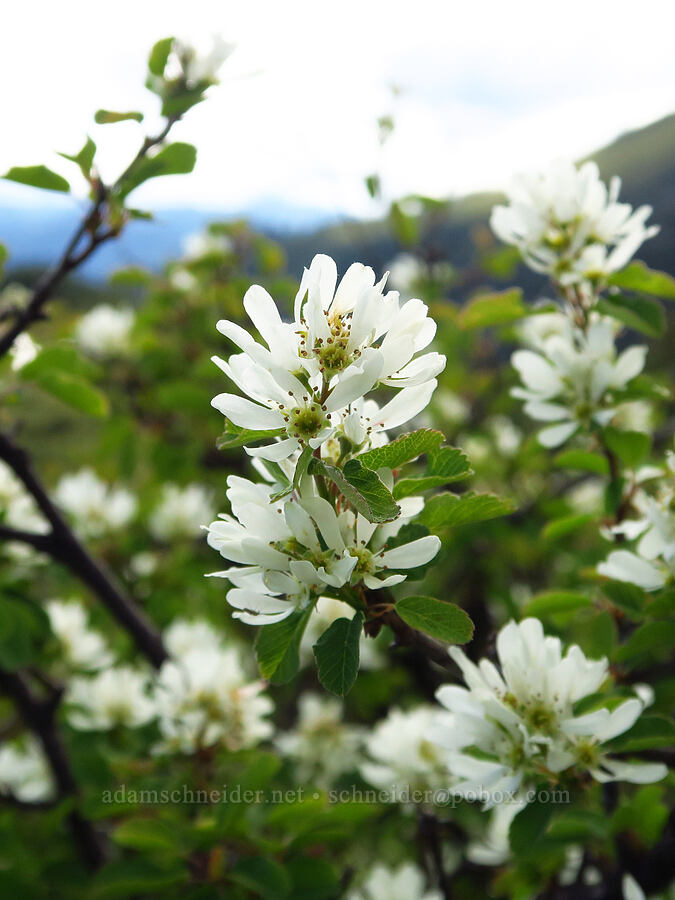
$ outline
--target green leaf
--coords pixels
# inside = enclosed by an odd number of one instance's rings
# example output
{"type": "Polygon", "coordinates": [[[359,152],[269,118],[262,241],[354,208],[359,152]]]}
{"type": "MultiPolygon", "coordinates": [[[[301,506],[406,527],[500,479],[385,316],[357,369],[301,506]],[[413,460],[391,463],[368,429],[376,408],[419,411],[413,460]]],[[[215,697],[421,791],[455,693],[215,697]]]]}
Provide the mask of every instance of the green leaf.
{"type": "Polygon", "coordinates": [[[74,346],[62,344],[55,344],[41,350],[35,359],[21,368],[19,375],[25,379],[35,379],[49,375],[55,370],[60,370],[65,373],[80,376],[86,379],[96,378],[100,373],[100,367],[95,363],[81,355],[74,346]]]}
{"type": "Polygon", "coordinates": [[[152,48],[148,61],[148,68],[152,75],[159,77],[163,76],[164,70],[174,42],[174,37],[167,37],[156,42],[152,48]]]}
{"type": "MultiPolygon", "coordinates": [[[[31,380],[47,393],[55,397],[72,408],[85,414],[97,417],[105,417],[109,412],[109,404],[106,396],[95,387],[83,378],[57,368],[51,368],[33,376],[31,380]]],[[[22,377],[28,377],[22,369],[22,377]]]]}
{"type": "Polygon", "coordinates": [[[331,900],[340,894],[340,881],[334,866],[325,859],[311,856],[302,856],[291,860],[286,864],[286,869],[291,878],[293,900],[331,900]]]}
{"type": "Polygon", "coordinates": [[[189,880],[189,872],[182,866],[161,867],[142,857],[132,859],[118,860],[108,863],[94,875],[88,890],[88,896],[92,898],[112,898],[116,900],[125,897],[146,897],[152,894],[159,893],[189,880]]]}
{"type": "Polygon", "coordinates": [[[298,610],[280,622],[260,627],[255,646],[256,655],[262,676],[275,684],[282,684],[291,680],[295,675],[299,667],[299,648],[312,608],[304,611],[298,610]]]}
{"type": "Polygon", "coordinates": [[[97,124],[112,124],[124,121],[132,120],[141,123],[144,117],[141,112],[135,111],[118,112],[104,109],[100,109],[96,111],[94,118],[97,124]]]}
{"type": "Polygon", "coordinates": [[[629,797],[624,797],[623,802],[612,818],[612,829],[614,833],[631,832],[632,842],[640,846],[653,846],[660,838],[664,827],[669,817],[669,808],[663,801],[663,784],[650,784],[637,790],[629,797]]]}
{"type": "Polygon", "coordinates": [[[675,646],[675,621],[651,621],[637,628],[626,642],[618,648],[615,654],[615,659],[620,662],[633,662],[643,657],[660,654],[666,651],[671,651],[675,646]]]}
{"type": "Polygon", "coordinates": [[[507,515],[513,512],[515,507],[511,501],[499,497],[493,494],[483,493],[470,493],[459,496],[449,493],[443,493],[429,499],[417,520],[426,525],[432,531],[449,526],[462,525],[486,520],[507,515]]]}
{"type": "Polygon", "coordinates": [[[649,269],[644,263],[637,261],[631,263],[622,270],[610,276],[609,283],[622,289],[633,290],[671,300],[675,299],[675,279],[665,272],[649,269]]]}
{"type": "Polygon", "coordinates": [[[359,645],[364,617],[360,612],[351,619],[343,618],[336,619],[320,637],[313,648],[317,666],[319,681],[325,689],[339,696],[347,694],[355,682],[359,667],[359,645]]]}
{"type": "Polygon", "coordinates": [[[63,153],[59,153],[60,156],[76,164],[80,169],[85,178],[89,177],[93,163],[96,151],[96,143],[88,136],[82,149],[75,155],[71,155],[63,153]]]}
{"type": "Polygon", "coordinates": [[[293,477],[292,487],[297,490],[299,487],[302,477],[306,474],[310,460],[313,455],[313,451],[310,446],[306,446],[302,451],[297,461],[293,477]]]}
{"type": "Polygon", "coordinates": [[[562,813],[553,820],[547,833],[547,837],[567,843],[584,843],[594,839],[601,839],[607,836],[610,823],[604,814],[588,810],[578,809],[562,813]]]}
{"type": "Polygon", "coordinates": [[[514,818],[509,829],[509,841],[511,849],[515,855],[529,855],[543,836],[551,817],[554,808],[554,804],[541,801],[538,798],[531,802],[520,812],[514,818]]]}
{"type": "Polygon", "coordinates": [[[419,236],[419,223],[415,217],[405,212],[401,204],[397,202],[393,202],[390,207],[389,216],[390,224],[398,241],[403,245],[410,246],[417,243],[419,236]]]}
{"type": "Polygon", "coordinates": [[[468,458],[460,449],[452,447],[443,447],[428,453],[427,473],[422,476],[403,479],[394,486],[393,494],[395,499],[400,499],[421,492],[465,479],[473,474],[468,458]]]}
{"type": "Polygon", "coordinates": [[[373,449],[360,454],[357,458],[362,465],[370,469],[376,470],[384,467],[392,469],[398,469],[406,463],[414,460],[422,454],[438,450],[444,439],[444,435],[439,431],[428,429],[418,429],[420,430],[403,435],[385,446],[373,449]]]}
{"type": "Polygon", "coordinates": [[[180,849],[179,844],[179,838],[174,829],[170,828],[167,824],[155,818],[131,818],[122,823],[113,833],[113,839],[118,845],[144,851],[167,851],[176,852],[180,849]]]}
{"type": "Polygon", "coordinates": [[[633,431],[625,431],[607,426],[604,430],[604,438],[609,448],[627,467],[631,468],[642,462],[649,453],[651,448],[651,437],[643,432],[633,431]]]}
{"type": "Polygon", "coordinates": [[[560,613],[572,612],[578,609],[591,606],[593,602],[589,596],[577,592],[567,591],[551,591],[539,594],[530,600],[523,610],[523,615],[539,617],[560,613]]]}
{"type": "Polygon", "coordinates": [[[336,485],[344,497],[358,513],[366,517],[370,522],[379,523],[394,520],[400,513],[400,509],[395,502],[391,493],[374,471],[364,467],[358,459],[349,460],[345,465],[343,470],[326,464],[312,456],[308,469],[309,474],[327,477],[336,485]]]}
{"type": "Polygon", "coordinates": [[[175,142],[164,147],[152,157],[146,157],[133,167],[120,186],[120,195],[123,199],[144,182],[155,177],[190,173],[194,169],[197,153],[196,148],[191,144],[180,142],[175,142]]]}
{"type": "Polygon", "coordinates": [[[238,426],[226,419],[226,426],[225,430],[216,441],[216,447],[220,450],[228,450],[238,448],[245,445],[257,443],[264,440],[272,441],[276,437],[281,436],[284,432],[283,428],[272,430],[254,430],[246,429],[238,426]]]}
{"type": "Polygon", "coordinates": [[[397,601],[395,608],[399,616],[410,626],[449,643],[460,644],[470,641],[473,635],[474,627],[470,618],[464,610],[454,604],[427,596],[409,596],[397,601]]]}
{"type": "Polygon", "coordinates": [[[553,460],[555,465],[560,468],[592,472],[599,475],[609,475],[609,466],[606,457],[600,454],[578,450],[568,450],[557,454],[553,460]]]}
{"type": "Polygon", "coordinates": [[[366,177],[365,181],[366,187],[370,197],[374,199],[379,196],[381,187],[380,183],[380,179],[377,174],[373,174],[366,177]]]}
{"type": "Polygon", "coordinates": [[[43,608],[31,601],[13,597],[6,592],[0,598],[0,665],[9,668],[15,668],[33,663],[39,655],[40,650],[50,633],[49,620],[43,608]]]}
{"type": "Polygon", "coordinates": [[[13,167],[2,177],[8,180],[42,189],[63,192],[70,192],[70,186],[67,180],[43,165],[35,165],[37,166],[19,167],[13,167]]]}
{"type": "Polygon", "coordinates": [[[507,324],[522,318],[528,314],[528,310],[523,304],[523,296],[521,288],[511,288],[506,290],[476,297],[466,304],[459,315],[458,320],[462,328],[469,330],[507,324]]]}
{"type": "Polygon", "coordinates": [[[613,581],[602,584],[602,590],[612,603],[634,618],[639,618],[645,610],[646,597],[644,591],[637,586],[626,582],[613,581]]]}
{"type": "Polygon", "coordinates": [[[595,516],[591,514],[579,514],[561,517],[548,523],[542,531],[542,536],[547,540],[558,540],[571,534],[582,528],[586,525],[596,520],[595,516]]]}
{"type": "Polygon", "coordinates": [[[284,868],[274,861],[262,856],[241,858],[228,873],[230,879],[248,890],[253,891],[255,896],[268,900],[281,900],[289,896],[291,887],[290,877],[284,868]]]}
{"type": "Polygon", "coordinates": [[[597,305],[599,312],[611,316],[626,325],[651,337],[660,337],[664,332],[666,325],[665,312],[659,301],[648,297],[636,296],[626,296],[618,294],[600,298],[597,305]]]}
{"type": "Polygon", "coordinates": [[[664,716],[652,715],[642,715],[630,729],[610,742],[611,752],[635,752],[660,747],[675,747],[675,723],[670,719],[664,716]]]}

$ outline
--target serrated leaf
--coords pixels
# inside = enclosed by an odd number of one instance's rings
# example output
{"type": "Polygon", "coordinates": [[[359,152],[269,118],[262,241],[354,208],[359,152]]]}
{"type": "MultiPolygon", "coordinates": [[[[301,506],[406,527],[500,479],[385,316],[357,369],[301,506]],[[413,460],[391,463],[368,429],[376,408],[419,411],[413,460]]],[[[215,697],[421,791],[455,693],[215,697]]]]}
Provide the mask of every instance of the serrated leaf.
{"type": "Polygon", "coordinates": [[[454,604],[434,598],[425,596],[409,596],[398,601],[395,607],[397,614],[411,627],[444,641],[455,644],[461,644],[470,641],[473,635],[474,627],[470,618],[464,610],[454,604]]]}
{"type": "Polygon", "coordinates": [[[142,113],[137,111],[131,111],[119,112],[103,109],[98,109],[95,114],[94,119],[97,124],[112,124],[124,121],[132,120],[141,123],[144,117],[142,113]]]}
{"type": "Polygon", "coordinates": [[[606,427],[603,432],[605,440],[609,448],[627,467],[632,468],[644,460],[651,450],[651,439],[649,435],[638,431],[625,431],[610,427],[606,427]]]}
{"type": "Polygon", "coordinates": [[[260,627],[255,646],[256,655],[262,676],[275,684],[286,683],[294,677],[299,667],[299,648],[312,608],[304,611],[297,610],[280,622],[260,627]]]}
{"type": "Polygon", "coordinates": [[[401,436],[390,443],[380,448],[375,448],[360,454],[357,458],[362,465],[370,469],[375,470],[382,468],[398,469],[406,463],[413,461],[422,454],[438,450],[444,439],[444,435],[439,431],[428,429],[421,429],[401,436]]]}
{"type": "Polygon", "coordinates": [[[417,520],[426,525],[432,532],[444,527],[462,525],[482,521],[510,514],[514,511],[514,504],[510,501],[489,493],[470,493],[459,496],[451,493],[442,493],[429,499],[417,520]]]}
{"type": "Polygon", "coordinates": [[[357,512],[373,523],[381,523],[393,520],[401,513],[391,493],[379,477],[376,472],[363,466],[358,459],[349,460],[342,469],[324,463],[312,456],[308,469],[310,474],[327,477],[337,486],[343,496],[357,512]]]}
{"type": "Polygon", "coordinates": [[[586,525],[596,520],[595,516],[591,514],[578,514],[561,517],[550,522],[546,525],[542,531],[542,537],[547,540],[558,540],[571,534],[582,528],[586,525]]]}
{"type": "Polygon", "coordinates": [[[458,321],[462,328],[469,330],[507,324],[522,318],[529,313],[523,302],[522,289],[514,287],[506,290],[476,297],[468,302],[459,314],[458,321]]]}
{"type": "Polygon", "coordinates": [[[659,301],[648,297],[617,295],[599,298],[597,306],[599,312],[611,316],[631,328],[652,337],[659,337],[663,334],[666,325],[665,312],[659,301]]]}
{"type": "Polygon", "coordinates": [[[671,300],[675,300],[675,278],[664,272],[650,269],[643,262],[636,261],[631,263],[622,270],[610,276],[609,283],[622,289],[633,290],[671,300]]]}
{"type": "Polygon", "coordinates": [[[156,42],[151,50],[148,61],[148,70],[155,76],[160,77],[163,75],[174,41],[174,37],[167,37],[156,42]]]}
{"type": "Polygon", "coordinates": [[[393,495],[396,500],[437,487],[463,480],[473,474],[468,458],[460,449],[452,447],[443,447],[439,449],[428,453],[427,471],[425,475],[403,479],[394,486],[393,495]]]}
{"type": "Polygon", "coordinates": [[[540,617],[560,613],[572,612],[592,605],[592,599],[587,595],[570,591],[551,591],[539,594],[527,603],[523,611],[523,615],[540,617]]]}
{"type": "Polygon", "coordinates": [[[675,747],[675,722],[663,716],[653,715],[642,715],[630,729],[614,739],[610,744],[612,752],[635,752],[660,747],[675,747]]]}
{"type": "Polygon", "coordinates": [[[238,448],[250,444],[254,444],[264,440],[272,441],[276,437],[280,436],[284,433],[284,429],[268,430],[253,430],[242,428],[227,420],[226,423],[226,429],[216,441],[216,447],[220,450],[226,450],[238,448]]]}
{"type": "Polygon", "coordinates": [[[352,619],[342,618],[336,619],[320,637],[313,648],[316,661],[319,680],[325,689],[339,696],[343,696],[347,694],[355,682],[359,667],[360,638],[364,618],[361,613],[356,613],[352,619]]]}
{"type": "Polygon", "coordinates": [[[70,186],[67,180],[42,164],[37,166],[19,167],[12,167],[3,177],[4,179],[31,186],[41,189],[63,192],[70,192],[70,186]]]}
{"type": "Polygon", "coordinates": [[[125,198],[140,185],[150,179],[165,176],[191,173],[196,163],[197,151],[193,145],[181,142],[175,142],[164,147],[152,157],[144,157],[127,175],[120,186],[120,197],[125,198]]]}
{"type": "Polygon", "coordinates": [[[557,467],[566,469],[575,470],[586,471],[601,475],[609,475],[609,466],[606,457],[599,454],[580,450],[568,450],[560,453],[555,456],[553,462],[557,467]]]}

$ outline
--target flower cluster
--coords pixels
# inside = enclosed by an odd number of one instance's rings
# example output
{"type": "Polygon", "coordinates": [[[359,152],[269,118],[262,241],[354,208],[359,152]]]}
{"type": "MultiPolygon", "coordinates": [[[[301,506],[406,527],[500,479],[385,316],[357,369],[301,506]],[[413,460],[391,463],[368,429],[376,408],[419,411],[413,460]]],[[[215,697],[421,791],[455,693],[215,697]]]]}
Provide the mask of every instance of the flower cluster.
{"type": "Polygon", "coordinates": [[[111,665],[112,655],[103,637],[89,626],[83,606],[76,600],[66,602],[59,600],[53,600],[47,603],[46,608],[51,629],[57,639],[61,655],[68,666],[76,670],[95,671],[111,665]]]}
{"type": "Polygon", "coordinates": [[[165,484],[162,488],[160,501],[152,513],[149,522],[150,530],[154,537],[162,541],[193,538],[198,535],[203,525],[213,517],[213,500],[208,489],[202,485],[193,483],[183,487],[173,484],[165,484]]]}
{"type": "Polygon", "coordinates": [[[413,863],[405,863],[397,869],[390,869],[380,863],[374,866],[361,886],[356,890],[349,893],[348,900],[413,900],[441,900],[442,894],[436,890],[425,891],[425,879],[423,874],[413,863]]]}
{"type": "Polygon", "coordinates": [[[517,176],[508,194],[509,206],[499,205],[492,210],[491,226],[500,239],[519,248],[526,263],[535,271],[547,274],[555,281],[563,285],[578,285],[585,282],[598,282],[625,266],[645,240],[658,233],[658,227],[645,225],[652,208],[646,205],[634,211],[629,204],[618,202],[620,179],[613,177],[608,188],[602,181],[596,163],[587,162],[577,169],[572,162],[559,160],[544,174],[517,176]]]}
{"type": "Polygon", "coordinates": [[[0,787],[18,801],[26,803],[36,803],[51,800],[55,793],[55,789],[44,754],[36,739],[31,736],[3,744],[0,748],[0,787]]]}
{"type": "Polygon", "coordinates": [[[82,350],[93,357],[102,358],[126,356],[130,352],[131,346],[131,334],[135,320],[134,311],[128,308],[117,308],[107,304],[99,304],[79,320],[75,333],[75,341],[82,350]]]}
{"type": "Polygon", "coordinates": [[[443,714],[430,730],[431,738],[449,752],[448,765],[456,795],[485,799],[487,808],[545,777],[556,783],[563,772],[588,773],[599,782],[619,780],[642,784],[664,778],[667,768],[659,763],[636,763],[610,758],[602,745],[633,726],[644,706],[639,698],[628,699],[612,709],[602,707],[580,715],[573,709],[579,700],[597,692],[608,676],[607,660],[589,661],[576,644],[563,653],[560,639],[544,635],[540,621],[532,618],[506,625],[497,636],[498,668],[486,658],[475,666],[458,647],[449,651],[461,670],[468,688],[448,684],[438,689],[437,698],[451,715],[443,714]]]}
{"type": "Polygon", "coordinates": [[[656,496],[649,496],[643,489],[635,493],[630,501],[640,517],[624,520],[611,529],[612,533],[630,540],[638,540],[635,551],[621,549],[610,553],[607,560],[598,566],[599,573],[613,579],[632,583],[648,591],[658,590],[675,578],[675,453],[671,452],[667,455],[666,477],[661,480],[656,496]]]}
{"type": "Polygon", "coordinates": [[[100,537],[112,531],[117,531],[128,525],[135,515],[137,508],[136,497],[124,488],[107,486],[90,468],[85,468],[74,474],[62,476],[55,489],[56,500],[73,519],[77,527],[84,536],[94,538],[100,537]]]}
{"type": "Polygon", "coordinates": [[[594,315],[585,331],[575,326],[568,317],[561,313],[542,315],[542,326],[538,335],[530,325],[530,337],[538,343],[537,349],[521,349],[512,354],[512,363],[520,375],[523,385],[512,390],[512,395],[525,401],[524,411],[534,420],[551,423],[539,432],[538,439],[545,447],[555,447],[565,442],[581,428],[589,430],[598,425],[607,425],[615,414],[617,406],[613,393],[621,391],[644,368],[647,346],[632,346],[618,354],[615,345],[616,327],[611,319],[594,315]]]}

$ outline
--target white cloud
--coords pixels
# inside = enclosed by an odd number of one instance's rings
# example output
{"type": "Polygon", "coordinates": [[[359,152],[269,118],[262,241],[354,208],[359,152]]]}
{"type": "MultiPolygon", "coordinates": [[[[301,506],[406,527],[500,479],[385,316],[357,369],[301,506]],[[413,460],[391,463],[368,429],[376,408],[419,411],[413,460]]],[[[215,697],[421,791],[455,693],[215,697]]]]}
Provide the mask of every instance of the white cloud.
{"type": "Polygon", "coordinates": [[[499,186],[518,168],[535,166],[561,154],[582,155],[621,132],[675,110],[675,66],[670,37],[675,14],[669,2],[642,0],[638,16],[632,3],[572,0],[559,7],[526,0],[463,3],[422,0],[396,9],[390,0],[345,0],[337,6],[299,0],[224,5],[222,0],[163,2],[156,0],[117,0],[105,19],[91,2],[66,0],[58,4],[39,4],[38,22],[34,5],[15,5],[0,34],[0,78],[17,89],[4,91],[0,168],[43,161],[60,167],[48,150],[74,151],[88,131],[99,142],[104,173],[114,174],[139,139],[135,125],[93,126],[91,116],[97,107],[143,109],[151,127],[157,106],[142,86],[146,54],[153,41],[167,34],[207,34],[217,30],[240,46],[223,71],[224,83],[176,129],[175,137],[195,142],[200,150],[197,170],[191,177],[160,180],[139,190],[136,202],[157,205],[178,203],[233,208],[268,197],[338,212],[373,213],[361,181],[376,162],[375,118],[390,107],[389,85],[396,83],[404,89],[397,107],[397,129],[382,158],[386,185],[391,193],[414,191],[442,194],[499,186]]]}

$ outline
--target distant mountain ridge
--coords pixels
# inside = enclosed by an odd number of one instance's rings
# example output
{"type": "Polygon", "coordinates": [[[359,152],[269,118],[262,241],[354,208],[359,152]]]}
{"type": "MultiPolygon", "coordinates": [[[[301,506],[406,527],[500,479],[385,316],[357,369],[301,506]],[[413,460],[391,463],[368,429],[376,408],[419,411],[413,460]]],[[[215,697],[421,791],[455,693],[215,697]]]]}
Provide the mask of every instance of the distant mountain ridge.
{"type": "MultiPolygon", "coordinates": [[[[82,272],[87,277],[98,281],[120,266],[140,265],[157,270],[168,260],[180,255],[186,237],[202,229],[208,222],[245,217],[256,227],[278,239],[286,248],[290,271],[298,272],[315,252],[328,252],[336,258],[341,269],[356,257],[381,270],[400,249],[384,221],[340,221],[323,210],[293,206],[270,197],[243,211],[194,210],[183,208],[157,210],[155,222],[133,222],[118,241],[103,246],[82,272]]],[[[590,157],[596,160],[605,179],[616,173],[622,177],[621,199],[636,205],[650,204],[654,209],[650,221],[661,225],[661,232],[641,248],[640,257],[653,267],[675,272],[675,113],[645,127],[623,135],[590,157]]],[[[59,203],[23,207],[16,203],[0,204],[0,240],[10,250],[10,266],[43,265],[55,259],[76,224],[79,211],[59,198],[59,203]]],[[[501,198],[496,194],[475,194],[453,201],[446,219],[435,229],[432,237],[435,247],[455,265],[467,265],[473,253],[472,230],[487,223],[491,206],[501,198]]]]}

